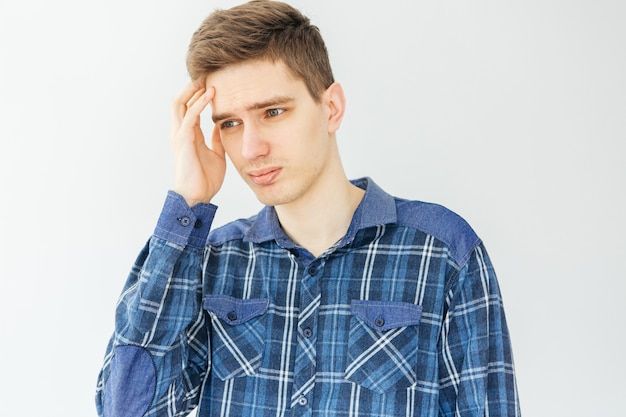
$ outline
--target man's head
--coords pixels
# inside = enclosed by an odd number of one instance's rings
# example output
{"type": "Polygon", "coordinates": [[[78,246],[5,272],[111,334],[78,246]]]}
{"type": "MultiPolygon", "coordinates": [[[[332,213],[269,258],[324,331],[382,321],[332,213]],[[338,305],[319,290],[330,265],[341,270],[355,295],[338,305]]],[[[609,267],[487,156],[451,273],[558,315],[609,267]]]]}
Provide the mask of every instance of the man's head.
{"type": "Polygon", "coordinates": [[[282,61],[295,78],[303,80],[314,100],[319,101],[322,94],[334,81],[326,47],[317,27],[311,24],[308,18],[292,7],[282,2],[266,0],[254,0],[227,10],[217,10],[208,17],[192,37],[187,56],[187,67],[192,80],[203,83],[207,75],[231,65],[247,61],[262,60],[273,62],[282,61]]]}

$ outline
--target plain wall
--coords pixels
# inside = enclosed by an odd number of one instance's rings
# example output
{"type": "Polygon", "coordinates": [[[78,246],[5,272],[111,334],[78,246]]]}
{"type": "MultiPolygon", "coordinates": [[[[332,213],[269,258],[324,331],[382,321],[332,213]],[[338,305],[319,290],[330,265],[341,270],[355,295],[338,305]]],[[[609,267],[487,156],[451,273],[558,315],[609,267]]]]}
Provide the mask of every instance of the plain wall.
{"type": "MultiPolygon", "coordinates": [[[[624,347],[626,279],[626,163],[626,2],[605,0],[574,2],[561,0],[491,1],[419,1],[354,2],[293,0],[319,26],[327,42],[337,80],[343,84],[348,100],[347,114],[338,135],[345,166],[350,177],[370,176],[389,192],[407,198],[441,203],[465,217],[485,242],[498,273],[513,343],[523,415],[530,416],[621,416],[626,367],[624,347]]],[[[174,173],[169,142],[169,103],[187,81],[184,59],[190,35],[214,8],[235,5],[234,1],[0,1],[0,238],[0,416],[95,416],[93,397],[96,379],[113,325],[114,305],[133,261],[152,231],[174,173]]],[[[219,200],[218,224],[254,213],[260,205],[231,168],[219,200]]]]}

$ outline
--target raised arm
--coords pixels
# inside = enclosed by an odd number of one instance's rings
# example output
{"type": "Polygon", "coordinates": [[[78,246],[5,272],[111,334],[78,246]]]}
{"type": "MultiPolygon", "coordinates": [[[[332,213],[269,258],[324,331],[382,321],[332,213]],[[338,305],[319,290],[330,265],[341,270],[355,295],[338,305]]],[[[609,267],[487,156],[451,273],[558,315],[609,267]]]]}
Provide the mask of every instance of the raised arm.
{"type": "Polygon", "coordinates": [[[153,235],[141,252],[127,280],[116,308],[115,331],[108,345],[103,366],[98,379],[96,398],[98,414],[109,417],[170,416],[184,416],[197,405],[200,387],[210,363],[207,329],[201,304],[202,290],[202,273],[205,245],[216,207],[208,204],[222,186],[225,170],[224,153],[217,130],[213,132],[211,149],[205,142],[200,123],[200,115],[213,97],[213,89],[205,90],[190,82],[172,102],[172,131],[171,138],[175,162],[175,188],[168,195],[153,235]]]}

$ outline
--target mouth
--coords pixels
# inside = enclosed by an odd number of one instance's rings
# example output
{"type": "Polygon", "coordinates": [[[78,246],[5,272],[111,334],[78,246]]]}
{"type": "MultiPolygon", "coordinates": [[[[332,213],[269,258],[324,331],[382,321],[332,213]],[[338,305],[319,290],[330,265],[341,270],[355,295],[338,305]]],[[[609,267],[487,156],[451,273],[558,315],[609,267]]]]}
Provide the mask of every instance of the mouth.
{"type": "Polygon", "coordinates": [[[252,182],[257,185],[264,186],[271,184],[281,172],[281,168],[275,167],[270,168],[265,169],[252,171],[248,173],[248,175],[252,182]]]}

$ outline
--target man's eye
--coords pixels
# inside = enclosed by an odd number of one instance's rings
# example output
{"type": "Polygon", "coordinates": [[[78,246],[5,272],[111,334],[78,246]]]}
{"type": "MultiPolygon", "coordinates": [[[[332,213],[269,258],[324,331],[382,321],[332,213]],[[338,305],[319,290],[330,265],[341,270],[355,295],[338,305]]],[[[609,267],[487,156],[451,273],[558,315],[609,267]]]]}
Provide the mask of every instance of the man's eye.
{"type": "Polygon", "coordinates": [[[239,125],[239,122],[231,120],[230,120],[222,123],[221,126],[222,129],[227,129],[235,127],[239,125]]]}
{"type": "Polygon", "coordinates": [[[286,110],[283,109],[270,109],[266,112],[268,117],[275,117],[280,115],[281,114],[286,110]]]}

